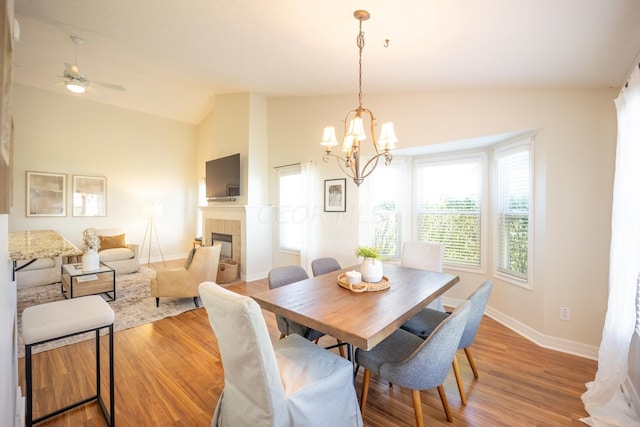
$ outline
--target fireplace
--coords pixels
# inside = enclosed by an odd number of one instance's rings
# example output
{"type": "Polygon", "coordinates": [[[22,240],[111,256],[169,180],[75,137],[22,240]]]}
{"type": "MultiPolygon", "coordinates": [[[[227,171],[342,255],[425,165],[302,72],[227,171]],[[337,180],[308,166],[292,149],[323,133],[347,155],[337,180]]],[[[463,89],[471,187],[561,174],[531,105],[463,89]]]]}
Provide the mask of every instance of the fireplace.
{"type": "Polygon", "coordinates": [[[232,259],[241,265],[243,253],[241,230],[241,221],[237,220],[223,219],[205,219],[204,224],[203,236],[205,236],[202,244],[211,245],[218,242],[221,246],[221,250],[220,259],[232,259]]]}
{"type": "Polygon", "coordinates": [[[242,280],[250,281],[266,278],[272,266],[272,221],[273,207],[258,205],[254,206],[236,205],[232,206],[215,204],[208,206],[201,206],[203,225],[202,235],[204,244],[209,246],[214,240],[221,241],[223,254],[237,262],[242,280]],[[231,242],[227,242],[227,238],[213,238],[213,233],[231,236],[231,242]],[[228,252],[224,252],[226,246],[230,244],[230,257],[228,252]]]}
{"type": "Polygon", "coordinates": [[[229,258],[233,259],[233,236],[230,234],[224,234],[215,232],[211,232],[211,247],[218,242],[221,244],[221,248],[220,259],[224,259],[229,258]]]}

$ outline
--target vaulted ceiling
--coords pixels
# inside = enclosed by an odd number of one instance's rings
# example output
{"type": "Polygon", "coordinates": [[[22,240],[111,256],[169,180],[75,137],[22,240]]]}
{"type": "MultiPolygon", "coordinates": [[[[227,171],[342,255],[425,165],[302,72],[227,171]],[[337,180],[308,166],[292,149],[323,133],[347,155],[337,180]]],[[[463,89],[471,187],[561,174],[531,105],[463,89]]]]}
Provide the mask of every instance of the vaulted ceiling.
{"type": "Polygon", "coordinates": [[[372,17],[364,22],[363,87],[365,94],[441,90],[568,88],[619,88],[640,52],[640,1],[632,0],[312,0],[15,0],[15,10],[21,35],[14,52],[14,82],[196,124],[210,111],[215,93],[254,92],[270,96],[356,94],[358,81],[357,21],[352,15],[356,9],[367,9],[372,17]],[[125,92],[92,85],[83,95],[73,95],[61,84],[65,63],[76,64],[86,79],[125,86],[125,92]],[[69,36],[81,37],[85,42],[76,48],[69,36]]]}

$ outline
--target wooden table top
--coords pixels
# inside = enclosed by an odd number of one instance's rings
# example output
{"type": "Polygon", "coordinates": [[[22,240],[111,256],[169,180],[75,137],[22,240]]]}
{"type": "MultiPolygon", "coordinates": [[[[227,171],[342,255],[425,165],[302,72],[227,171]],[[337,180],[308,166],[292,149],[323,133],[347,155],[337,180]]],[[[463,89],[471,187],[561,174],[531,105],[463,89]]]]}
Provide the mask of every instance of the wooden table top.
{"type": "Polygon", "coordinates": [[[359,270],[359,266],[355,266],[255,294],[251,297],[263,308],[363,349],[370,350],[397,329],[411,317],[459,281],[459,276],[404,267],[390,264],[383,264],[384,276],[388,277],[391,284],[389,288],[381,291],[355,293],[338,285],[337,278],[341,274],[354,269],[359,270]]]}
{"type": "Polygon", "coordinates": [[[82,251],[57,232],[53,230],[36,230],[34,231],[21,231],[9,233],[9,259],[13,261],[62,256],[74,256],[81,255],[82,251]]]}

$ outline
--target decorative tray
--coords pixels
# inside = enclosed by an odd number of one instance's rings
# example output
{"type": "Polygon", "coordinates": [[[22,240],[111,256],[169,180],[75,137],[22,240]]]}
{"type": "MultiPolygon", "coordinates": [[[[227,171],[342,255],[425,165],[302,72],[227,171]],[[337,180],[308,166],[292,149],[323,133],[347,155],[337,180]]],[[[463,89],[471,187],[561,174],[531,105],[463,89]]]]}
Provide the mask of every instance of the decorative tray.
{"type": "Polygon", "coordinates": [[[353,286],[353,290],[348,282],[346,276],[346,272],[338,276],[337,282],[340,286],[353,292],[378,291],[384,290],[390,287],[390,282],[387,276],[383,276],[381,281],[373,283],[367,282],[362,282],[358,285],[353,286]]]}

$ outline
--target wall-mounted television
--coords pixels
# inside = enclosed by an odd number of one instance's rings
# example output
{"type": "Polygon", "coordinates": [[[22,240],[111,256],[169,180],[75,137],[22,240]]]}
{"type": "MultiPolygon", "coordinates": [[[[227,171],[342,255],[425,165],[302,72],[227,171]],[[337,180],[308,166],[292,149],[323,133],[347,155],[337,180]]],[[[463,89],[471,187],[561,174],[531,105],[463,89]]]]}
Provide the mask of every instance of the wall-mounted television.
{"type": "Polygon", "coordinates": [[[235,196],[240,196],[240,153],[216,159],[210,160],[206,162],[206,196],[208,201],[219,200],[234,200],[235,196]]]}

